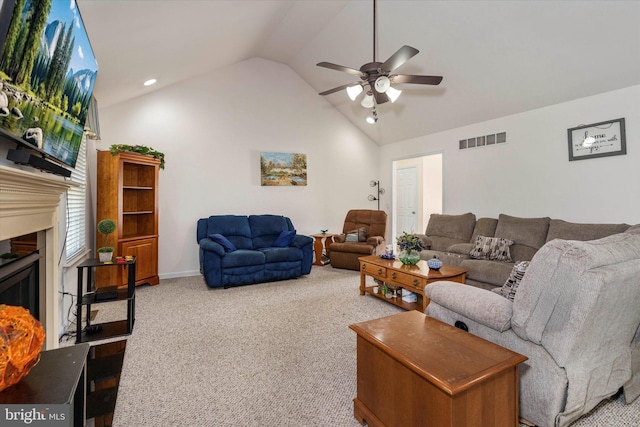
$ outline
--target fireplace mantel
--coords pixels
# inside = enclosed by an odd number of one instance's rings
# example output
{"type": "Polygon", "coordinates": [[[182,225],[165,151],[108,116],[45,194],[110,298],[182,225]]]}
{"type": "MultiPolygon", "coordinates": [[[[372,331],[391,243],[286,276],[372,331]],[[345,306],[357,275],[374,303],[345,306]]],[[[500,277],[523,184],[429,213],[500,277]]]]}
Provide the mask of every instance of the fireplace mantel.
{"type": "Polygon", "coordinates": [[[61,177],[42,173],[37,173],[0,165],[0,240],[38,232],[37,246],[40,251],[40,302],[41,309],[40,318],[47,333],[45,347],[49,349],[58,348],[59,326],[59,301],[58,297],[59,281],[58,259],[60,259],[59,234],[60,230],[59,213],[61,197],[73,183],[65,180],[61,177]]]}

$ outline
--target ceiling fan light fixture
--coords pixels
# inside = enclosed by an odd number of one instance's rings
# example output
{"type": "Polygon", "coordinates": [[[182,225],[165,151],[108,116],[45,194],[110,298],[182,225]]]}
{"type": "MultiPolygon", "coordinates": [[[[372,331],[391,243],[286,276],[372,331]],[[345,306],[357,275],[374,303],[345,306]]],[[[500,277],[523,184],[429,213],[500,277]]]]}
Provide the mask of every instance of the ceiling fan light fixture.
{"type": "MultiPolygon", "coordinates": [[[[377,109],[376,111],[375,105],[372,110],[372,115],[367,117],[366,119],[367,123],[371,124],[375,124],[377,122],[378,118],[377,109]]],[[[371,183],[370,184],[371,186],[371,183]]]]}
{"type": "Polygon", "coordinates": [[[385,93],[390,87],[391,83],[388,77],[384,76],[379,76],[376,80],[374,84],[375,90],[379,93],[385,93]]]}
{"type": "Polygon", "coordinates": [[[392,87],[389,87],[386,92],[386,94],[391,102],[394,103],[398,98],[402,92],[401,90],[396,89],[392,87]]]}
{"type": "Polygon", "coordinates": [[[362,86],[360,84],[352,86],[346,88],[347,93],[349,97],[352,101],[355,101],[357,97],[363,90],[362,86]]]}
{"type": "Polygon", "coordinates": [[[374,98],[370,91],[368,92],[362,100],[361,103],[362,107],[367,108],[372,108],[374,105],[374,98]]]}

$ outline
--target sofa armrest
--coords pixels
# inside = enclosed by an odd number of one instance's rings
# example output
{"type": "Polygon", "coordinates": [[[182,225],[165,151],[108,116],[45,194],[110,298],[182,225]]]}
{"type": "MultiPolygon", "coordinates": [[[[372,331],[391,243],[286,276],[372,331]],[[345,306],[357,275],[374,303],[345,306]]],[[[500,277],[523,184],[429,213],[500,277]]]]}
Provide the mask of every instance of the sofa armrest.
{"type": "Polygon", "coordinates": [[[424,234],[416,234],[417,236],[421,241],[424,249],[431,249],[432,243],[431,239],[426,235],[424,234]]]}
{"type": "Polygon", "coordinates": [[[456,282],[442,281],[432,283],[425,287],[425,294],[431,299],[431,303],[435,303],[453,312],[457,313],[481,324],[497,331],[502,332],[511,328],[512,308],[513,304],[510,300],[490,291],[472,286],[464,285],[456,282]]]}
{"type": "Polygon", "coordinates": [[[298,235],[298,233],[295,237],[294,241],[292,242],[292,246],[299,248],[301,248],[307,245],[312,244],[313,244],[314,240],[314,239],[309,236],[303,235],[298,235]]]}
{"type": "Polygon", "coordinates": [[[334,235],[333,238],[333,242],[336,243],[344,243],[346,239],[346,235],[344,234],[340,234],[338,235],[334,235]]]}
{"type": "Polygon", "coordinates": [[[208,252],[212,252],[216,254],[221,257],[223,257],[226,253],[223,247],[219,244],[208,238],[203,238],[205,239],[200,240],[199,244],[201,249],[208,252]]]}
{"type": "Polygon", "coordinates": [[[371,236],[367,238],[367,244],[377,247],[379,245],[384,243],[384,238],[380,236],[371,236]]]}

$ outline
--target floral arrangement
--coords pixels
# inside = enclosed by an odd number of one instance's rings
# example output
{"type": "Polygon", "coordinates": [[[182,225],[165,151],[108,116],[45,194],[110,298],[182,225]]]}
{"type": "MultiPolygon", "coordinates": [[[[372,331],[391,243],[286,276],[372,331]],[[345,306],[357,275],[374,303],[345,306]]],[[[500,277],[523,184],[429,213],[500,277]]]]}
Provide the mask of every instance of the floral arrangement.
{"type": "Polygon", "coordinates": [[[423,244],[419,237],[415,233],[411,233],[411,234],[404,231],[402,235],[397,237],[396,240],[398,247],[401,251],[407,251],[411,250],[422,251],[423,249],[423,244]]]}

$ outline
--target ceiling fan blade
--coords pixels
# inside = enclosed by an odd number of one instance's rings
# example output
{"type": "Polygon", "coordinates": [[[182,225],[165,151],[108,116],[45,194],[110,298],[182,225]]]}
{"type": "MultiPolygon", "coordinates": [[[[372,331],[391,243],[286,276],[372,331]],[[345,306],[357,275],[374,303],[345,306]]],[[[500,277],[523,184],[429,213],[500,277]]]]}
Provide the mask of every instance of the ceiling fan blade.
{"type": "Polygon", "coordinates": [[[408,60],[420,52],[418,50],[412,47],[406,45],[403,46],[381,65],[381,69],[389,73],[403,64],[408,60]]]}
{"type": "Polygon", "coordinates": [[[412,75],[393,75],[388,78],[394,83],[412,83],[417,84],[438,85],[442,81],[443,77],[439,76],[434,76],[412,75]]]}
{"type": "Polygon", "coordinates": [[[387,93],[383,93],[377,92],[375,89],[371,91],[374,97],[375,101],[377,105],[385,103],[389,101],[389,96],[385,94],[387,93]]]}
{"type": "Polygon", "coordinates": [[[358,82],[352,82],[354,83],[350,83],[342,85],[326,91],[319,93],[319,95],[323,95],[322,96],[334,93],[342,90],[352,86],[360,85],[360,83],[358,82]]]}
{"type": "Polygon", "coordinates": [[[331,63],[327,62],[321,62],[316,65],[322,67],[323,67],[331,69],[348,73],[359,77],[363,75],[361,71],[351,68],[331,63]]]}

